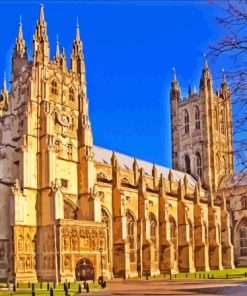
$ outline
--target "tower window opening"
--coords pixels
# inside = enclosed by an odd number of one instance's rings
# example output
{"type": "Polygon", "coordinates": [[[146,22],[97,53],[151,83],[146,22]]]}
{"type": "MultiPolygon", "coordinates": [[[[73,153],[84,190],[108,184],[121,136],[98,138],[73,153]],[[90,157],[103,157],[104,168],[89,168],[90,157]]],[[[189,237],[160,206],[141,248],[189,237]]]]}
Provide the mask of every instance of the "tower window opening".
{"type": "Polygon", "coordinates": [[[196,105],[195,110],[195,127],[196,129],[200,129],[200,112],[198,107],[196,105]]]}
{"type": "Polygon", "coordinates": [[[185,155],[185,173],[190,174],[191,174],[191,172],[190,159],[188,155],[185,155]]]}
{"type": "Polygon", "coordinates": [[[202,176],[202,161],[201,156],[199,152],[197,152],[196,155],[196,169],[197,175],[201,180],[202,176]]]}
{"type": "Polygon", "coordinates": [[[239,230],[239,253],[241,257],[243,256],[247,256],[247,227],[246,220],[245,222],[241,227],[239,230]]]}
{"type": "Polygon", "coordinates": [[[68,188],[68,180],[66,179],[61,179],[61,187],[66,188],[68,188]]]}
{"type": "Polygon", "coordinates": [[[58,91],[57,82],[54,78],[54,80],[52,80],[51,86],[52,84],[51,89],[51,93],[55,95],[58,95],[58,91]]]}
{"type": "Polygon", "coordinates": [[[69,100],[73,102],[75,98],[74,90],[71,86],[69,89],[69,100]]]}
{"type": "Polygon", "coordinates": [[[68,144],[67,149],[68,149],[67,153],[68,155],[68,159],[71,160],[72,160],[73,154],[73,148],[71,144],[68,144]]]}
{"type": "Polygon", "coordinates": [[[184,113],[184,120],[185,128],[184,126],[185,130],[185,134],[188,134],[189,132],[189,115],[187,110],[185,110],[184,113]]]}

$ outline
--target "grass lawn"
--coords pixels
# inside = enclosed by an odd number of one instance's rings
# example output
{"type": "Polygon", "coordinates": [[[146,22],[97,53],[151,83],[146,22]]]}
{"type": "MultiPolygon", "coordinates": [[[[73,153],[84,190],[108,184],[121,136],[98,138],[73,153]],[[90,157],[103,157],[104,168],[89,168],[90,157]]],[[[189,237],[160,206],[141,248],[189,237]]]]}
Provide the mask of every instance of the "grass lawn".
{"type": "MultiPolygon", "coordinates": [[[[205,275],[205,278],[208,278],[208,275],[211,279],[212,277],[217,278],[226,278],[227,274],[229,278],[240,277],[244,277],[247,272],[247,268],[235,268],[237,269],[232,269],[216,270],[212,270],[208,272],[203,272],[205,271],[200,272],[190,273],[179,273],[175,275],[172,275],[173,278],[186,278],[186,274],[187,276],[187,278],[200,278],[200,275],[202,279],[205,275]]],[[[169,275],[166,275],[166,277],[169,277],[169,275]]]]}
{"type": "MultiPolygon", "coordinates": [[[[7,289],[1,290],[0,291],[0,296],[24,295],[32,296],[31,288],[30,289],[28,283],[22,283],[18,284],[17,292],[13,292],[13,284],[10,284],[10,291],[6,290],[7,289]]],[[[49,296],[51,292],[47,291],[47,283],[42,283],[42,289],[40,289],[41,285],[41,283],[36,283],[34,284],[35,290],[35,295],[40,296],[49,296]]],[[[65,296],[65,293],[63,289],[64,287],[64,283],[60,283],[56,286],[55,290],[53,283],[49,283],[50,288],[53,288],[53,295],[56,296],[65,296]]],[[[78,289],[79,283],[70,283],[70,288],[68,292],[68,296],[73,296],[78,293],[78,289]]],[[[97,284],[89,283],[89,290],[94,289],[101,289],[101,286],[97,284]]],[[[83,283],[81,283],[82,288],[82,292],[84,290],[83,287],[83,283]]],[[[6,284],[2,286],[6,288],[6,284]]],[[[32,285],[33,284],[30,284],[30,288],[32,285]]]]}

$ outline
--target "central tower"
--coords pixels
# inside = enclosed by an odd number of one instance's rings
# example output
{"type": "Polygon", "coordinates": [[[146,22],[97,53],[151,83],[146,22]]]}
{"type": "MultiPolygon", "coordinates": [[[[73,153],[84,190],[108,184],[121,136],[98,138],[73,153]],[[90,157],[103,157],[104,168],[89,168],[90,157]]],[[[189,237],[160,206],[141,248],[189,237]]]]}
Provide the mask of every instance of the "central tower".
{"type": "Polygon", "coordinates": [[[222,177],[228,174],[232,174],[234,169],[233,160],[232,127],[232,117],[230,91],[224,74],[220,89],[214,93],[213,88],[213,79],[206,59],[205,59],[200,82],[199,94],[189,88],[188,97],[182,99],[179,83],[176,77],[175,70],[171,86],[170,95],[171,113],[172,155],[173,168],[189,174],[196,178],[201,180],[202,184],[209,190],[215,192],[222,177]]]}

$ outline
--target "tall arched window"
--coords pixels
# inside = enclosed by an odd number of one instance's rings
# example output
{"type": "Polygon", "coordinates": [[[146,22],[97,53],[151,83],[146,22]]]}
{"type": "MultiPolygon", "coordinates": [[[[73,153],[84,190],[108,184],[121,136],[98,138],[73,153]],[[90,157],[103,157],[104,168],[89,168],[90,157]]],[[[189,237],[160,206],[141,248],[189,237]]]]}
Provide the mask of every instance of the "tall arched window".
{"type": "Polygon", "coordinates": [[[188,155],[186,153],[185,158],[185,171],[187,174],[191,174],[191,170],[190,159],[188,155]]]}
{"type": "Polygon", "coordinates": [[[129,211],[128,210],[126,214],[127,220],[127,238],[129,242],[130,254],[130,260],[131,262],[135,262],[136,261],[135,240],[136,235],[135,234],[135,220],[131,212],[129,211]]]}
{"type": "Polygon", "coordinates": [[[57,82],[55,79],[53,79],[51,85],[51,93],[55,95],[58,95],[58,91],[57,82]]]}
{"type": "Polygon", "coordinates": [[[107,258],[108,256],[108,262],[112,261],[111,260],[110,255],[111,257],[111,246],[110,242],[111,234],[111,220],[109,215],[105,209],[103,208],[102,207],[101,214],[101,219],[102,223],[104,223],[107,229],[107,244],[106,249],[108,254],[107,258]]]}
{"type": "Polygon", "coordinates": [[[218,131],[219,130],[218,125],[219,125],[218,118],[218,113],[216,108],[214,111],[215,122],[216,130],[218,131]]]}
{"type": "Polygon", "coordinates": [[[60,149],[61,151],[60,147],[60,143],[57,139],[55,142],[55,150],[58,156],[60,153],[60,149]]]}
{"type": "Polygon", "coordinates": [[[158,261],[158,256],[157,239],[157,221],[154,214],[152,213],[150,213],[150,218],[149,216],[150,224],[150,237],[153,243],[154,247],[155,262],[156,261],[158,261]]]}
{"type": "Polygon", "coordinates": [[[196,129],[200,129],[200,112],[198,106],[195,106],[195,127],[196,129]]]}
{"type": "Polygon", "coordinates": [[[68,144],[67,149],[68,160],[72,160],[73,156],[73,148],[72,144],[68,144]]]}
{"type": "Polygon", "coordinates": [[[201,180],[202,178],[202,161],[201,156],[199,152],[197,152],[196,155],[196,169],[197,175],[201,180]]]}
{"type": "Polygon", "coordinates": [[[220,132],[223,134],[225,134],[225,123],[224,116],[224,112],[222,109],[220,112],[220,132]]]}
{"type": "Polygon", "coordinates": [[[207,225],[204,221],[204,235],[205,241],[207,244],[208,238],[208,230],[207,225]]]}
{"type": "Polygon", "coordinates": [[[174,260],[177,260],[177,234],[176,223],[173,217],[170,216],[169,218],[170,234],[170,240],[173,246],[174,250],[174,260]]]}
{"type": "Polygon", "coordinates": [[[74,90],[71,86],[69,89],[69,99],[70,101],[74,101],[74,95],[75,97],[74,93],[74,90]]]}
{"type": "Polygon", "coordinates": [[[67,201],[64,201],[64,219],[77,219],[76,206],[74,208],[71,203],[67,201]]]}
{"type": "Polygon", "coordinates": [[[189,133],[189,115],[187,110],[185,108],[184,113],[184,122],[185,134],[189,133]]]}
{"type": "Polygon", "coordinates": [[[239,229],[239,256],[247,256],[247,221],[245,220],[244,220],[239,229]]]}

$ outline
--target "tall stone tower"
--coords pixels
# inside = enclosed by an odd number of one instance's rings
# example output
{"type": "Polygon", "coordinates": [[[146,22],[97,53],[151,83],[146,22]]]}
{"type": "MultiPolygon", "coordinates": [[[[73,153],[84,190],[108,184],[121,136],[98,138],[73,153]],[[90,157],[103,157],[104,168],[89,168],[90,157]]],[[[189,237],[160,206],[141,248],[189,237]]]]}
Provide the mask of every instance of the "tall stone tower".
{"type": "Polygon", "coordinates": [[[204,186],[209,190],[213,192],[217,190],[218,185],[222,177],[233,172],[234,168],[233,159],[232,126],[232,119],[230,91],[224,74],[220,90],[214,92],[213,87],[213,79],[206,59],[205,59],[200,82],[199,93],[189,90],[187,98],[181,98],[181,92],[175,71],[170,91],[171,117],[172,149],[172,154],[173,168],[188,173],[196,178],[200,178],[204,186]]]}
{"type": "MultiPolygon", "coordinates": [[[[11,92],[8,93],[5,80],[1,93],[0,106],[1,117],[0,122],[0,138],[1,150],[0,173],[0,187],[3,194],[0,210],[1,228],[0,239],[6,240],[6,249],[11,253],[7,255],[14,259],[10,266],[6,265],[6,269],[2,270],[6,277],[17,281],[43,279],[63,280],[65,276],[64,266],[69,265],[72,258],[59,248],[61,242],[58,238],[61,232],[65,231],[59,223],[60,219],[74,219],[91,221],[93,226],[95,221],[101,221],[101,206],[97,207],[97,198],[91,198],[93,194],[92,190],[95,180],[93,157],[93,140],[88,111],[84,60],[78,23],[76,28],[76,32],[71,55],[71,68],[67,70],[65,50],[60,51],[58,40],[54,58],[50,60],[50,49],[43,6],[41,5],[40,12],[33,38],[33,53],[32,60],[28,61],[21,21],[12,58],[12,69],[11,92]]],[[[65,277],[74,278],[74,272],[65,277]]]]}

